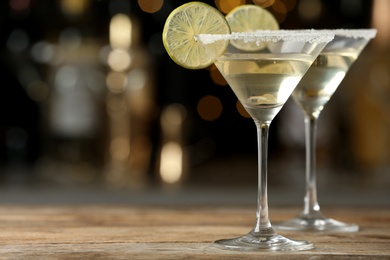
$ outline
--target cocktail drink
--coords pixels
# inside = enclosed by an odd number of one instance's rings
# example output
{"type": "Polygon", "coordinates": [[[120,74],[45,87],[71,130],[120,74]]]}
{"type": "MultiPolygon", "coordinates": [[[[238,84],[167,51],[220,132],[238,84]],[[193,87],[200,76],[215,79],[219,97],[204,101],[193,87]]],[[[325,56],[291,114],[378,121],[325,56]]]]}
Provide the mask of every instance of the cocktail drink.
{"type": "Polygon", "coordinates": [[[192,2],[179,7],[172,12],[167,19],[163,33],[163,42],[168,54],[178,65],[190,69],[198,69],[205,68],[214,63],[227,81],[237,97],[253,119],[257,128],[258,140],[258,201],[255,225],[249,233],[240,237],[215,241],[215,245],[224,249],[241,250],[286,251],[308,250],[313,247],[312,243],[305,241],[298,241],[289,239],[277,234],[272,227],[268,213],[267,184],[267,160],[268,130],[272,121],[281,109],[297,85],[299,81],[328,42],[333,39],[334,34],[330,32],[321,32],[313,30],[299,30],[295,31],[279,30],[277,22],[266,10],[254,5],[246,5],[237,7],[225,17],[216,9],[203,3],[197,2],[192,2]],[[259,30],[263,26],[273,30],[259,30]],[[237,32],[237,28],[240,30],[253,32],[237,32]],[[251,21],[260,21],[253,25],[251,21]]]}
{"type": "Polygon", "coordinates": [[[268,213],[267,190],[267,160],[268,130],[272,121],[281,109],[305,73],[328,42],[333,39],[333,35],[327,32],[320,32],[312,30],[299,30],[293,31],[280,30],[276,31],[258,31],[251,33],[234,33],[226,35],[197,35],[198,40],[205,44],[215,41],[229,41],[229,45],[223,54],[215,58],[215,64],[230,86],[243,106],[252,117],[257,128],[258,142],[258,203],[256,215],[256,222],[252,230],[246,235],[236,238],[219,240],[214,243],[221,247],[229,249],[246,250],[260,249],[273,251],[294,250],[304,250],[312,248],[312,243],[305,241],[297,241],[288,239],[276,233],[271,225],[268,213]]]}
{"type": "Polygon", "coordinates": [[[328,30],[335,34],[335,38],[328,44],[316,59],[293,92],[292,96],[296,104],[300,107],[304,114],[305,118],[306,148],[306,193],[304,199],[304,208],[302,213],[297,217],[281,223],[276,223],[275,227],[279,229],[290,230],[307,230],[326,231],[349,232],[358,231],[359,227],[355,224],[345,223],[326,217],[321,213],[319,204],[317,198],[315,156],[315,147],[317,120],[324,107],[338,87],[349,69],[369,41],[376,35],[376,29],[367,29],[345,30],[328,30]]]}

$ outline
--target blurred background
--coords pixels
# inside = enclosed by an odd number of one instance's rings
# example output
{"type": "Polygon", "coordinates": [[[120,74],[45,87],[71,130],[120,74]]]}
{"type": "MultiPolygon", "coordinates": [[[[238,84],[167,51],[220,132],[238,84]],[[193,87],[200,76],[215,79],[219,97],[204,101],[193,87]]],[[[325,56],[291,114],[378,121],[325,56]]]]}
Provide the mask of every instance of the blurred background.
{"type": "MultiPolygon", "coordinates": [[[[181,68],[171,60],[164,49],[161,37],[165,20],[173,9],[189,1],[169,0],[5,0],[0,2],[0,87],[0,203],[22,202],[93,201],[154,202],[165,201],[232,203],[251,203],[256,200],[257,164],[257,144],[255,124],[245,113],[232,92],[214,67],[194,71],[181,68]]],[[[390,0],[210,0],[205,2],[226,13],[238,5],[254,3],[264,7],[274,14],[283,29],[326,28],[378,28],[377,37],[368,44],[322,113],[318,124],[317,165],[319,199],[325,203],[390,204],[390,0]]],[[[269,146],[269,189],[271,202],[300,205],[303,199],[305,161],[303,115],[290,100],[271,124],[269,146]]]]}

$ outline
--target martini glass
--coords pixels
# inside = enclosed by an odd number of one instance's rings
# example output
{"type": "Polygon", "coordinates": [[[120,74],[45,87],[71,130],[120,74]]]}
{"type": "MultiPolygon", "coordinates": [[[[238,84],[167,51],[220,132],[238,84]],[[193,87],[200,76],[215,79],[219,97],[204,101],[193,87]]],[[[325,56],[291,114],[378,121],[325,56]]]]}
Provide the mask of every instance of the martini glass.
{"type": "Polygon", "coordinates": [[[276,31],[258,31],[250,33],[234,33],[227,35],[197,35],[198,40],[204,44],[211,43],[218,40],[228,40],[229,44],[222,56],[216,58],[214,62],[243,106],[253,119],[257,129],[258,143],[258,190],[256,220],[255,224],[250,232],[240,237],[218,240],[213,243],[217,246],[225,249],[238,250],[290,251],[307,250],[313,248],[313,244],[307,241],[293,240],[277,234],[272,227],[268,214],[267,177],[268,132],[271,122],[281,109],[297,85],[299,81],[328,42],[333,38],[334,34],[312,30],[297,30],[293,31],[283,30],[276,31]]]}
{"type": "Polygon", "coordinates": [[[302,213],[298,216],[292,219],[279,223],[274,224],[276,229],[285,230],[306,230],[323,231],[346,232],[354,232],[359,230],[358,225],[350,223],[345,223],[326,217],[321,213],[319,204],[317,199],[315,157],[315,146],[317,122],[320,114],[324,107],[338,87],[349,69],[369,41],[376,35],[376,29],[367,29],[345,30],[340,29],[338,30],[326,30],[335,34],[335,38],[328,44],[314,62],[308,71],[297,86],[292,95],[295,102],[301,109],[304,113],[305,119],[306,151],[306,193],[304,199],[304,207],[302,213]]]}

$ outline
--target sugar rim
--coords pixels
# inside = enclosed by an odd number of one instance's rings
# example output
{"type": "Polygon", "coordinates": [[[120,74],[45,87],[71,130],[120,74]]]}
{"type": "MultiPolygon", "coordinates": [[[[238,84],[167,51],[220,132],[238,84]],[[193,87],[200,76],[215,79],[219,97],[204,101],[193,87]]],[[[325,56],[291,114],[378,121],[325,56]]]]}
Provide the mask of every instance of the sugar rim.
{"type": "Polygon", "coordinates": [[[330,30],[318,30],[310,29],[308,30],[259,30],[252,32],[234,32],[230,34],[199,34],[194,36],[196,41],[200,41],[204,44],[210,44],[222,40],[242,40],[246,42],[266,42],[289,41],[301,42],[318,43],[328,43],[334,39],[335,33],[330,30]]]}
{"type": "Polygon", "coordinates": [[[335,34],[335,36],[347,37],[352,38],[358,38],[371,39],[375,37],[377,33],[377,30],[373,28],[371,29],[336,29],[330,30],[332,29],[324,30],[322,31],[328,31],[335,34]]]}

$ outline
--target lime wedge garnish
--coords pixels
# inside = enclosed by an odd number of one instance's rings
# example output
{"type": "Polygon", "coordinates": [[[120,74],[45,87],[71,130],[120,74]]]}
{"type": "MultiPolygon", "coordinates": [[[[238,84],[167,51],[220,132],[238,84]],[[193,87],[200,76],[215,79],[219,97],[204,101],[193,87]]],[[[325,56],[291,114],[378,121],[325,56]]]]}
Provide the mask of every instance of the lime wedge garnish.
{"type": "Polygon", "coordinates": [[[168,17],[165,24],[162,37],[164,46],[171,59],[184,68],[193,69],[199,69],[208,67],[214,62],[214,58],[221,55],[227,47],[229,41],[218,41],[214,43],[205,45],[199,42],[195,41],[194,36],[198,34],[230,34],[230,28],[224,16],[218,10],[213,7],[201,2],[191,2],[174,9],[168,17]]]}

